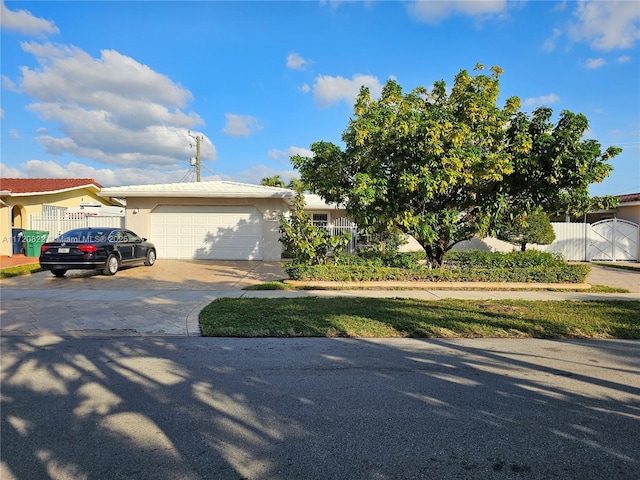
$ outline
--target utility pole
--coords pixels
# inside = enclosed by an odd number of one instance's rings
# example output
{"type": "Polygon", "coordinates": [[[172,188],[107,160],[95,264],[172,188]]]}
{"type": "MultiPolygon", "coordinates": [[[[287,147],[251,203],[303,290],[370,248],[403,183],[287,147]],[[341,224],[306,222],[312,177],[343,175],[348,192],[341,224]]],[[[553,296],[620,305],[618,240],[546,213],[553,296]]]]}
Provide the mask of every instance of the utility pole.
{"type": "Polygon", "coordinates": [[[201,180],[201,171],[200,150],[200,146],[202,138],[202,136],[195,136],[191,135],[190,130],[188,134],[188,135],[196,140],[196,165],[195,163],[196,169],[196,182],[200,182],[201,180]]]}

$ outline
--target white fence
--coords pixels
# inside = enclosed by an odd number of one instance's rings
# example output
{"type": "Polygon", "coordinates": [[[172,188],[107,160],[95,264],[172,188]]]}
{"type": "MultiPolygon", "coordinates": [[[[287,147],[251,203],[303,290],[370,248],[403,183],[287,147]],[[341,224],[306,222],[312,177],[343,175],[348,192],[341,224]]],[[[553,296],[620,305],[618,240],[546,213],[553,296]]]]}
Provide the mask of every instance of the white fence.
{"type": "Polygon", "coordinates": [[[639,227],[634,223],[614,218],[592,224],[584,223],[552,223],[556,238],[552,244],[547,246],[533,246],[539,250],[562,254],[566,260],[575,261],[638,261],[640,255],[639,248],[639,227]]]}
{"type": "MultiPolygon", "coordinates": [[[[542,251],[561,254],[567,261],[624,261],[635,262],[640,259],[640,227],[634,223],[614,218],[592,224],[584,223],[552,223],[556,238],[551,245],[527,245],[527,249],[536,249],[542,251]]],[[[511,244],[494,239],[488,239],[469,241],[458,244],[455,249],[460,250],[510,251],[516,248],[511,244]]],[[[347,253],[355,253],[359,234],[357,225],[344,218],[335,219],[334,224],[325,227],[331,235],[339,235],[345,232],[350,233],[352,237],[347,249],[347,253]]]]}
{"type": "Polygon", "coordinates": [[[125,216],[87,216],[83,214],[66,215],[53,211],[43,215],[30,215],[29,224],[31,230],[49,231],[47,242],[70,230],[78,228],[97,227],[102,227],[125,228],[125,216]]]}

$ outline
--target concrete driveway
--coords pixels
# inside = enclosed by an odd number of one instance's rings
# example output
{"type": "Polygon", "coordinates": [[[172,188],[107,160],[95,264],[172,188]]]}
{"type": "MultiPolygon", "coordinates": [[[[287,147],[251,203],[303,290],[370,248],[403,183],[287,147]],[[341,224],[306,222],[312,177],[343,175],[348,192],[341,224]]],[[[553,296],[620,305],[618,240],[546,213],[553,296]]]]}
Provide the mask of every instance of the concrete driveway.
{"type": "Polygon", "coordinates": [[[56,278],[48,272],[44,272],[2,280],[0,315],[0,334],[29,335],[48,333],[79,335],[167,335],[200,336],[198,318],[200,310],[214,299],[224,297],[253,297],[323,295],[407,297],[435,300],[442,298],[483,299],[499,299],[520,298],[530,300],[640,300],[640,271],[627,271],[593,266],[587,282],[597,285],[620,286],[631,290],[629,294],[599,294],[584,292],[535,291],[457,290],[384,290],[306,291],[243,291],[245,286],[286,278],[279,262],[159,260],[153,267],[137,267],[120,270],[115,276],[106,276],[87,271],[70,271],[65,278],[56,278]]]}
{"type": "Polygon", "coordinates": [[[134,267],[121,270],[114,276],[106,276],[90,271],[70,270],[64,278],[56,278],[46,271],[2,280],[0,322],[2,334],[64,333],[79,334],[105,333],[128,334],[199,335],[198,314],[202,307],[220,296],[243,296],[243,287],[286,277],[278,262],[158,260],[153,267],[134,267]]]}

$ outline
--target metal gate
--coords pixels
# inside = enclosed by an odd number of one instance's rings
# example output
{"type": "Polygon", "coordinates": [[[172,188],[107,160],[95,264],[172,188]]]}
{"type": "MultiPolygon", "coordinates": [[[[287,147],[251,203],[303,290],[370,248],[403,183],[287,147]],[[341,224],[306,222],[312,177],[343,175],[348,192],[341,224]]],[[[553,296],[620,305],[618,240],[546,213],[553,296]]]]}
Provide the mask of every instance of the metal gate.
{"type": "Polygon", "coordinates": [[[590,261],[638,261],[639,226],[629,221],[613,218],[594,223],[591,229],[590,256],[590,261]]]}

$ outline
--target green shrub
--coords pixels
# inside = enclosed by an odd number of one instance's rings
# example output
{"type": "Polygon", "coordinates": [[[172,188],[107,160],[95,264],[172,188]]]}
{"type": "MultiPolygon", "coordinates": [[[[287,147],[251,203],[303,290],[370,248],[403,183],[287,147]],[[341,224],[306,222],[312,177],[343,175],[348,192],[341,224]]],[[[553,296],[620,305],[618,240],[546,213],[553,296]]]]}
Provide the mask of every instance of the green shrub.
{"type": "Polygon", "coordinates": [[[327,230],[313,224],[312,217],[304,212],[305,204],[304,195],[298,192],[293,202],[294,207],[289,218],[282,217],[279,224],[280,240],[285,248],[286,256],[292,259],[294,263],[307,264],[318,264],[327,262],[330,252],[338,253],[344,251],[350,239],[350,235],[346,232],[339,236],[331,236],[327,230]]]}
{"type": "Polygon", "coordinates": [[[447,265],[453,265],[462,268],[514,268],[537,267],[558,267],[566,264],[564,258],[559,254],[555,254],[533,250],[527,251],[515,251],[503,253],[499,252],[490,253],[492,252],[474,251],[464,252],[452,251],[447,255],[446,260],[447,265]]]}
{"type": "Polygon", "coordinates": [[[425,252],[412,252],[396,253],[392,255],[380,255],[379,252],[369,251],[365,252],[361,252],[357,255],[349,254],[343,254],[335,255],[332,263],[336,265],[351,265],[377,267],[384,267],[382,266],[401,268],[415,268],[419,266],[419,261],[425,259],[425,252]]]}
{"type": "Polygon", "coordinates": [[[348,282],[371,281],[399,281],[410,282],[414,281],[451,282],[491,282],[552,283],[583,283],[590,270],[589,266],[580,264],[570,265],[564,263],[556,266],[501,267],[489,268],[472,267],[460,268],[461,267],[430,269],[425,267],[409,268],[400,268],[383,266],[351,265],[337,265],[333,264],[317,265],[286,264],[282,265],[290,279],[304,281],[325,281],[348,282]]]}

